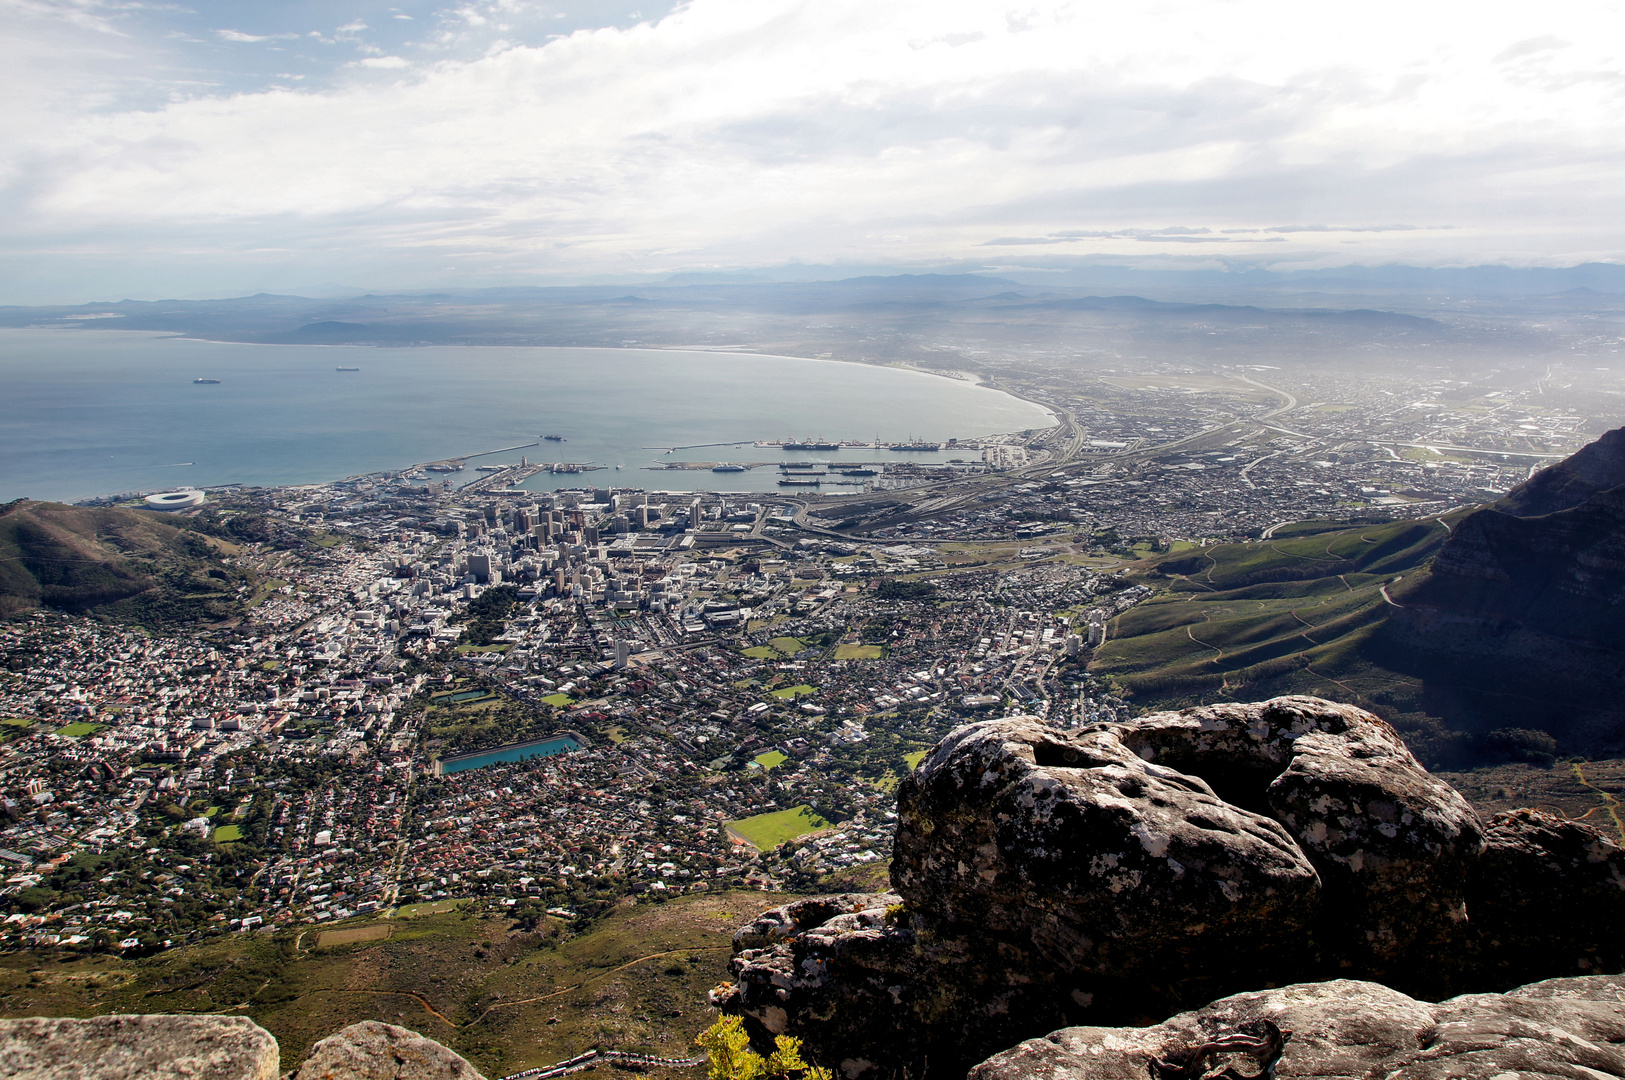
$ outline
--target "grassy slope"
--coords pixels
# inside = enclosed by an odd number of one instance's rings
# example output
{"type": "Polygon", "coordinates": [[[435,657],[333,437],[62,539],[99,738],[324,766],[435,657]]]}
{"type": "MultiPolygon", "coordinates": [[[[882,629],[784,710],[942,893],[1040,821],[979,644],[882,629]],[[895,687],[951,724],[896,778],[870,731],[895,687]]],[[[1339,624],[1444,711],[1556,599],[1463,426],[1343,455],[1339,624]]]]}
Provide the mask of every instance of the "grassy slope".
{"type": "Polygon", "coordinates": [[[1114,620],[1108,642],[1098,651],[1090,670],[1112,677],[1142,704],[1172,707],[1218,700],[1254,700],[1283,693],[1308,692],[1400,713],[1417,710],[1422,681],[1394,669],[1375,636],[1389,609],[1381,588],[1401,589],[1400,578],[1416,578],[1447,535],[1444,526],[1430,520],[1317,531],[1303,524],[1285,538],[1178,553],[1142,564],[1142,580],[1160,593],[1114,620]]]}
{"type": "Polygon", "coordinates": [[[448,911],[393,921],[393,935],[386,940],[316,949],[316,930],[295,934],[243,936],[136,960],[69,957],[61,962],[39,952],[0,956],[0,1016],[176,1012],[217,1012],[249,1016],[279,1038],[284,1071],[298,1065],[313,1042],[354,1021],[376,1019],[405,1026],[452,1046],[492,1077],[566,1058],[594,1046],[689,1057],[693,1036],[713,1022],[703,994],[726,978],[732,931],[764,910],[795,897],[742,891],[623,906],[582,936],[562,941],[542,933],[520,934],[508,918],[448,911]]]}
{"type": "Polygon", "coordinates": [[[233,590],[248,579],[242,572],[224,566],[219,559],[222,543],[178,526],[174,519],[152,512],[114,508],[87,508],[20,500],[0,508],[0,618],[41,606],[101,614],[117,619],[150,623],[224,619],[241,609],[233,590]]]}

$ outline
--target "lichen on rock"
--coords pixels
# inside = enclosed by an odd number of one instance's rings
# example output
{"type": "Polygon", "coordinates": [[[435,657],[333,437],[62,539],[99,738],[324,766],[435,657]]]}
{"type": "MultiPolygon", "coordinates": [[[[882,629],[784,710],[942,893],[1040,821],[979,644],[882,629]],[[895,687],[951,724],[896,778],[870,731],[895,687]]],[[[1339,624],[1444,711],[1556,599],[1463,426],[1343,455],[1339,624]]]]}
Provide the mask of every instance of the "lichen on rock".
{"type": "Polygon", "coordinates": [[[855,1077],[870,1072],[948,1075],[1017,1040],[1067,1023],[1140,1024],[1240,991],[1345,977],[1382,980],[1397,997],[1502,989],[1524,980],[1625,964],[1625,852],[1584,824],[1539,816],[1500,819],[1488,831],[1458,792],[1426,772],[1389,725],[1365,711],[1305,696],[1149,715],[1129,722],[1058,731],[1031,716],[963,725],[945,737],[901,786],[891,872],[896,895],[825,897],[770,911],[735,936],[734,981],[712,1003],[750,1017],[762,1031],[802,1036],[811,1054],[855,1077]],[[1557,913],[1529,935],[1529,948],[1507,947],[1520,925],[1557,913]]]}

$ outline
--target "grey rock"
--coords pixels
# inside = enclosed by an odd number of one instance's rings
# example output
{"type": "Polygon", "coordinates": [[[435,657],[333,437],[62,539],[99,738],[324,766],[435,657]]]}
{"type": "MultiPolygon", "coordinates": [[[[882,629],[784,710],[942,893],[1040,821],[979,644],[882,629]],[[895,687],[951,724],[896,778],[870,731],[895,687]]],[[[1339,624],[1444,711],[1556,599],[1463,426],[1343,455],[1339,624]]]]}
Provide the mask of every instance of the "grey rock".
{"type": "Polygon", "coordinates": [[[839,915],[884,908],[901,902],[901,897],[891,893],[876,894],[847,893],[801,900],[765,912],[752,922],[736,931],[733,937],[733,950],[761,949],[826,923],[839,915]]]}
{"type": "Polygon", "coordinates": [[[244,1017],[156,1015],[110,1015],[91,1018],[32,1018],[0,1020],[0,1076],[17,1080],[210,1080],[275,1080],[279,1072],[278,1044],[268,1032],[244,1017]]]}
{"type": "MultiPolygon", "coordinates": [[[[1037,953],[1063,973],[1181,986],[1191,980],[1255,986],[1256,971],[1306,930],[1317,909],[1321,881],[1313,866],[1279,822],[1223,801],[1204,780],[1136,755],[1110,724],[1080,731],[1053,730],[1031,717],[971,723],[948,734],[900,787],[892,883],[913,909],[945,925],[941,932],[991,933],[1037,953]]],[[[1206,987],[1190,990],[1205,1001],[1215,995],[1206,987]]]]}
{"type": "Polygon", "coordinates": [[[363,1021],[348,1026],[313,1045],[310,1055],[297,1071],[294,1080],[484,1080],[483,1076],[461,1056],[435,1041],[407,1029],[377,1021],[363,1021]]]}
{"type": "Polygon", "coordinates": [[[998,1048],[1067,1023],[1143,1024],[1237,992],[1338,977],[1382,980],[1394,996],[1378,1009],[1419,1009],[1405,994],[1436,1000],[1461,991],[1499,991],[1531,979],[1625,968],[1625,852],[1586,825],[1529,814],[1499,818],[1489,832],[1460,794],[1424,770],[1387,723],[1356,708],[1305,696],[1212,706],[1064,732],[1022,716],[965,725],[944,738],[900,787],[890,894],[845,895],[798,902],[765,914],[735,936],[734,983],[712,995],[717,1007],[750,1017],[757,1037],[782,1033],[803,1037],[813,1055],[854,1077],[872,1071],[937,1076],[956,1074],[998,1048]]]}
{"type": "MultiPolygon", "coordinates": [[[[1625,1076],[1625,976],[1597,976],[1540,982],[1506,993],[1461,996],[1436,1004],[1418,1001],[1380,984],[1344,979],[1236,995],[1145,1028],[1072,1027],[1033,1039],[989,1059],[969,1071],[972,1080],[1146,1080],[1153,1062],[1171,1060],[1244,1024],[1267,1019],[1291,1035],[1275,1072],[1280,1078],[1386,1078],[1390,1080],[1448,1080],[1454,1078],[1625,1076]]],[[[1254,1060],[1220,1053],[1192,1076],[1215,1077],[1229,1065],[1248,1076],[1258,1072],[1254,1060]]]]}
{"type": "Polygon", "coordinates": [[[872,895],[874,906],[854,911],[853,896],[799,902],[767,913],[735,938],[748,944],[731,959],[735,981],[712,992],[711,1005],[752,1019],[759,1037],[788,1033],[803,1039],[808,1053],[852,1078],[873,1071],[958,1075],[997,1048],[1076,1019],[1088,996],[1072,997],[1075,986],[1033,952],[986,936],[936,934],[897,908],[898,896],[872,895]],[[820,911],[836,910],[827,920],[766,941],[760,926],[790,927],[820,911]]]}
{"type": "Polygon", "coordinates": [[[1259,703],[1218,705],[1144,717],[1121,726],[1122,742],[1150,761],[1205,779],[1229,801],[1268,815],[1282,824],[1317,871],[1324,886],[1312,941],[1322,960],[1349,972],[1429,994],[1449,989],[1459,977],[1458,964],[1444,962],[1459,953],[1467,918],[1466,881],[1484,846],[1481,823],[1469,804],[1449,785],[1425,772],[1390,725],[1363,710],[1310,697],[1282,697],[1259,703]]]}
{"type": "Polygon", "coordinates": [[[1584,822],[1567,820],[1536,810],[1523,809],[1496,815],[1486,833],[1487,848],[1470,875],[1468,900],[1471,924],[1478,946],[1477,962],[1486,977],[1506,986],[1560,973],[1580,975],[1625,970],[1625,849],[1584,822]]]}

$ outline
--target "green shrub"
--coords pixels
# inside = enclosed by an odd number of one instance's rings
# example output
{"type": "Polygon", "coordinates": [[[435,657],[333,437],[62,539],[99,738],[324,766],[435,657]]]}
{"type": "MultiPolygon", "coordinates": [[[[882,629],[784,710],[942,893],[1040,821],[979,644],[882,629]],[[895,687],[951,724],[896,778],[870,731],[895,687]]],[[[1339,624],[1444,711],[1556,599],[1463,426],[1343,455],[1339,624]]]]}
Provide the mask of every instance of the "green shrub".
{"type": "Polygon", "coordinates": [[[707,1073],[708,1080],[832,1080],[831,1070],[808,1064],[801,1056],[801,1039],[781,1035],[776,1037],[774,1053],[765,1058],[752,1049],[741,1016],[724,1015],[711,1027],[696,1037],[696,1044],[706,1051],[709,1061],[707,1073]]]}

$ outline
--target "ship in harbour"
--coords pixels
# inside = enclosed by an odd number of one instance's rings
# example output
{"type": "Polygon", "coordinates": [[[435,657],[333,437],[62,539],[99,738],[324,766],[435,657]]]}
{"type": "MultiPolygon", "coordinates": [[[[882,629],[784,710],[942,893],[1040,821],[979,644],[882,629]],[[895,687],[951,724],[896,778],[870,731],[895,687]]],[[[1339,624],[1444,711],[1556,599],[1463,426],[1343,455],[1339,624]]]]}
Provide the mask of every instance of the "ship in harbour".
{"type": "Polygon", "coordinates": [[[721,463],[713,466],[712,471],[718,473],[730,473],[747,471],[745,466],[734,463],[721,463]]]}
{"type": "Polygon", "coordinates": [[[202,377],[194,379],[194,384],[219,384],[222,380],[210,378],[200,378],[202,377]]]}
{"type": "Polygon", "coordinates": [[[942,449],[941,443],[918,440],[911,440],[907,442],[891,444],[886,448],[892,451],[913,451],[936,452],[942,449]]]}
{"type": "Polygon", "coordinates": [[[543,435],[543,439],[547,441],[559,442],[566,441],[563,436],[553,434],[543,435]]]}
{"type": "Polygon", "coordinates": [[[778,486],[785,487],[803,487],[820,486],[821,482],[818,478],[781,478],[778,482],[778,486]]]}

